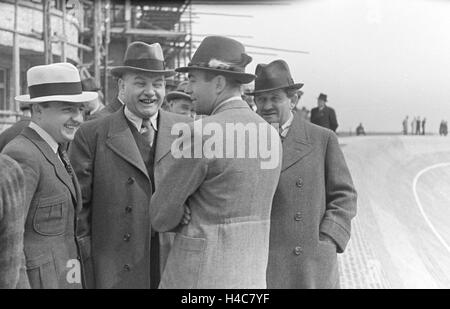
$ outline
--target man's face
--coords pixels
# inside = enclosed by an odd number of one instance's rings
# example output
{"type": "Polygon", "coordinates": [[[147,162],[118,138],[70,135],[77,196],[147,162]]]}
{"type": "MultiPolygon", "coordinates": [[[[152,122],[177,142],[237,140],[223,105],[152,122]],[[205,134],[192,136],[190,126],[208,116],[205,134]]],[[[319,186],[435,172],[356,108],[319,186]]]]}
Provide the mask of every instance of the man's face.
{"type": "Polygon", "coordinates": [[[191,97],[194,108],[197,114],[209,115],[212,111],[212,107],[217,99],[217,95],[215,92],[215,88],[214,77],[212,80],[208,81],[205,80],[205,72],[198,70],[193,70],[189,72],[189,82],[186,88],[186,93],[190,95],[191,97]]]}
{"type": "Polygon", "coordinates": [[[325,107],[325,103],[326,103],[324,100],[320,99],[318,99],[318,107],[321,108],[325,107]]]}
{"type": "Polygon", "coordinates": [[[83,123],[83,114],[84,108],[83,104],[70,103],[66,102],[49,102],[38,107],[38,113],[37,117],[39,126],[45,130],[48,134],[52,136],[57,143],[65,143],[73,140],[76,132],[81,124],[83,123]]]}
{"type": "Polygon", "coordinates": [[[272,124],[277,124],[282,125],[289,119],[290,115],[290,109],[291,101],[284,90],[280,89],[271,91],[259,93],[255,95],[255,101],[257,108],[257,113],[264,119],[268,122],[272,124]]]}
{"type": "Polygon", "coordinates": [[[163,102],[165,95],[165,81],[163,75],[136,73],[126,73],[119,81],[119,95],[130,111],[137,116],[143,118],[149,118],[157,113],[163,102]]]}
{"type": "Polygon", "coordinates": [[[177,99],[170,100],[169,104],[171,112],[188,116],[193,117],[195,113],[194,108],[192,103],[189,99],[179,98],[175,98],[177,99]]]}

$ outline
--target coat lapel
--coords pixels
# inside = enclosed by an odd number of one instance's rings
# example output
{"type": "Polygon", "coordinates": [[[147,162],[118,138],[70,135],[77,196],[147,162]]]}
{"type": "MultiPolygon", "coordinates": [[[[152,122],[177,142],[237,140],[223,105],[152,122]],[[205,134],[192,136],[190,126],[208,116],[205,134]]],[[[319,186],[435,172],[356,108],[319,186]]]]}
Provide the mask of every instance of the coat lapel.
{"type": "Polygon", "coordinates": [[[292,124],[286,137],[283,143],[283,149],[282,172],[309,154],[313,149],[312,145],[310,144],[308,135],[307,128],[304,122],[298,115],[294,115],[294,119],[292,124]]]}
{"type": "Polygon", "coordinates": [[[27,127],[22,131],[22,135],[29,139],[29,140],[35,144],[42,153],[47,160],[53,165],[57,176],[69,189],[74,199],[78,199],[77,193],[73,183],[72,178],[68,173],[65,168],[63,164],[58,157],[53,151],[49,145],[39,136],[39,134],[32,129],[27,127]]]}
{"type": "Polygon", "coordinates": [[[110,130],[106,141],[106,145],[119,156],[141,171],[148,179],[150,179],[144,162],[142,158],[134,138],[128,124],[124,114],[123,109],[121,109],[114,113],[111,120],[110,130]]]}

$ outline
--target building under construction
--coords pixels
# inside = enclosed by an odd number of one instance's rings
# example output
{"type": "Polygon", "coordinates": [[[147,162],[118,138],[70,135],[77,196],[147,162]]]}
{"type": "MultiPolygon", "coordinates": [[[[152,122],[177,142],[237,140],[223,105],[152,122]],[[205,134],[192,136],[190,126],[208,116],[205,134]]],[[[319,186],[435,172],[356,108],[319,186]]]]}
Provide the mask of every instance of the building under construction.
{"type": "Polygon", "coordinates": [[[79,66],[82,78],[92,74],[104,92],[107,103],[117,94],[116,83],[109,74],[109,67],[121,64],[127,46],[130,42],[138,40],[149,43],[159,42],[163,48],[166,62],[169,67],[185,65],[190,57],[192,49],[191,1],[161,1],[77,0],[0,0],[0,9],[2,16],[0,23],[0,132],[4,123],[14,122],[18,109],[14,101],[14,96],[27,92],[26,71],[32,66],[62,61],[67,61],[79,66]]]}

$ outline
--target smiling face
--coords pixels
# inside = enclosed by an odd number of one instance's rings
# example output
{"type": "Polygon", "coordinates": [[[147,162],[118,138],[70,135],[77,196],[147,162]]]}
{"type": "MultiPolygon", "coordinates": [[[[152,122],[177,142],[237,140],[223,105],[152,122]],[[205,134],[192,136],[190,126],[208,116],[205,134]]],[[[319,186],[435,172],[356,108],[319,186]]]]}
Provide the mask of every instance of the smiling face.
{"type": "Polygon", "coordinates": [[[57,143],[65,143],[73,140],[76,132],[83,121],[84,104],[61,102],[47,102],[40,104],[34,108],[33,118],[39,126],[47,132],[51,136],[52,136],[57,143]]]}
{"type": "Polygon", "coordinates": [[[165,95],[165,83],[164,76],[159,74],[143,73],[131,73],[126,73],[126,74],[119,79],[119,95],[130,111],[137,116],[143,118],[149,118],[157,113],[163,102],[165,95]]]}
{"type": "Polygon", "coordinates": [[[255,94],[255,103],[257,107],[257,113],[268,122],[272,124],[277,124],[282,125],[289,119],[290,115],[290,111],[291,101],[286,92],[282,88],[277,90],[269,91],[255,94]]]}

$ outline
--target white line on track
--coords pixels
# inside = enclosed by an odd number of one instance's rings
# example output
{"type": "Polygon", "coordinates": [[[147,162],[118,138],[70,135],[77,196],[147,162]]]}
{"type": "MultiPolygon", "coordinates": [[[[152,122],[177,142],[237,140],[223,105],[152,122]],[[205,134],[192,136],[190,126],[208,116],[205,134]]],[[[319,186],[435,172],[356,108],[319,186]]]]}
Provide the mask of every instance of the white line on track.
{"type": "Polygon", "coordinates": [[[450,253],[450,247],[431,222],[426,214],[418,196],[416,188],[419,178],[425,173],[433,169],[449,166],[450,166],[450,163],[439,163],[425,168],[418,173],[415,177],[413,181],[412,187],[415,199],[420,211],[426,222],[434,234],[438,239],[447,251],[450,253]]]}

